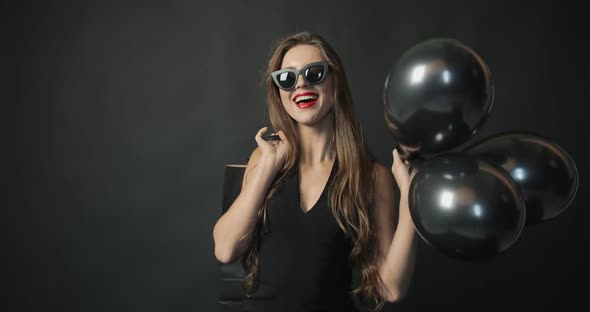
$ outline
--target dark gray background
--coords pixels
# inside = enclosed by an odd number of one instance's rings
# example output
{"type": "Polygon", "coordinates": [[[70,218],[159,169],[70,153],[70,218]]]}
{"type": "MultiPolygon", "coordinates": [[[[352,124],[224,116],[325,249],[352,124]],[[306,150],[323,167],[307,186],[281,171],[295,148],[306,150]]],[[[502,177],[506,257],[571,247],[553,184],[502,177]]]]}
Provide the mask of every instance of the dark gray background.
{"type": "Polygon", "coordinates": [[[582,9],[562,1],[519,6],[510,2],[404,1],[359,2],[281,1],[118,1],[22,2],[20,8],[9,10],[9,37],[16,39],[14,62],[9,61],[9,69],[16,65],[14,99],[17,109],[15,140],[20,151],[17,184],[23,188],[14,209],[26,217],[14,232],[17,260],[21,265],[16,284],[21,311],[215,311],[219,284],[218,266],[213,251],[212,227],[220,214],[224,164],[244,162],[255,145],[253,135],[265,124],[262,73],[272,42],[290,32],[306,30],[318,32],[329,40],[343,59],[365,135],[378,158],[389,167],[394,143],[383,122],[380,93],[387,71],[404,50],[424,39],[444,36],[457,38],[481,53],[495,77],[496,97],[491,117],[474,138],[481,138],[502,131],[525,130],[542,134],[564,147],[577,162],[581,179],[580,191],[571,206],[555,220],[526,229],[511,250],[487,263],[458,262],[436,253],[423,244],[419,247],[416,274],[406,301],[387,305],[387,311],[426,311],[435,308],[455,311],[564,310],[583,299],[587,282],[587,190],[583,187],[588,160],[586,115],[588,79],[587,23],[582,9]]]}

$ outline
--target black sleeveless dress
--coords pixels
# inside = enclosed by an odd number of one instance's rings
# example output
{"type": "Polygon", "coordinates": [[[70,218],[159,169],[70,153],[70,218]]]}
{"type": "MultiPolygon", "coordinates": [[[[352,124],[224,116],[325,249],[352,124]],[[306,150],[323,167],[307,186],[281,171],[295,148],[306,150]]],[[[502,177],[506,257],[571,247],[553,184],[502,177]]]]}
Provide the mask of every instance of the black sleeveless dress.
{"type": "Polygon", "coordinates": [[[269,201],[267,207],[267,225],[259,236],[259,261],[258,284],[256,291],[244,300],[244,310],[250,312],[269,311],[315,311],[338,311],[343,312],[356,311],[351,293],[352,265],[349,260],[352,243],[341,230],[331,212],[328,197],[328,191],[337,170],[338,161],[335,161],[328,180],[317,202],[308,212],[303,212],[300,205],[299,184],[299,169],[289,176],[269,201]]]}

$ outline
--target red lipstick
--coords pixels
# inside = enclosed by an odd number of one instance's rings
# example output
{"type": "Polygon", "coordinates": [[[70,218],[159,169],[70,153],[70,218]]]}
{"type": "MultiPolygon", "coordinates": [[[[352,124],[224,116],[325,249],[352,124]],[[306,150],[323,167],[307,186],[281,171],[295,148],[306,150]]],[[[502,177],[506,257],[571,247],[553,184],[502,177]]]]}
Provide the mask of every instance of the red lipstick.
{"type": "Polygon", "coordinates": [[[295,95],[292,99],[295,104],[298,108],[304,109],[308,108],[312,106],[316,103],[319,96],[317,93],[311,92],[302,92],[304,93],[299,93],[295,95]],[[308,98],[303,100],[306,102],[297,102],[297,99],[301,97],[305,97],[308,98]]]}

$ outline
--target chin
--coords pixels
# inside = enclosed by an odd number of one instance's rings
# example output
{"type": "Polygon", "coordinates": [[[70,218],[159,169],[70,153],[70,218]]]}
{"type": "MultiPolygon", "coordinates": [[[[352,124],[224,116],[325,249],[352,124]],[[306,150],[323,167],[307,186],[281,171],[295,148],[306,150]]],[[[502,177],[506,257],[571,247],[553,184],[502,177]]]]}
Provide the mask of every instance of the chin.
{"type": "Polygon", "coordinates": [[[319,116],[314,116],[311,118],[294,118],[298,125],[299,124],[307,126],[314,126],[320,124],[328,116],[330,115],[328,114],[327,114],[320,118],[317,117],[319,116]]]}

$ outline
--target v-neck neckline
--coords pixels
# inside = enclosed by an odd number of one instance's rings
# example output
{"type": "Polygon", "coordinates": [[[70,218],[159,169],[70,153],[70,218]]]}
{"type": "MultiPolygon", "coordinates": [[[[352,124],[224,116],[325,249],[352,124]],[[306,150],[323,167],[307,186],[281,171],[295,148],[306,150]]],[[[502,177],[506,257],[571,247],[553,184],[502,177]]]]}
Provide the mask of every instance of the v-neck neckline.
{"type": "Polygon", "coordinates": [[[297,207],[300,213],[304,216],[308,215],[310,213],[314,210],[316,210],[316,208],[324,196],[335,172],[335,170],[337,163],[337,159],[336,157],[334,161],[333,161],[329,176],[325,183],[321,193],[315,203],[306,211],[303,210],[301,203],[300,180],[300,166],[296,170],[296,179],[297,201],[297,207]]]}

